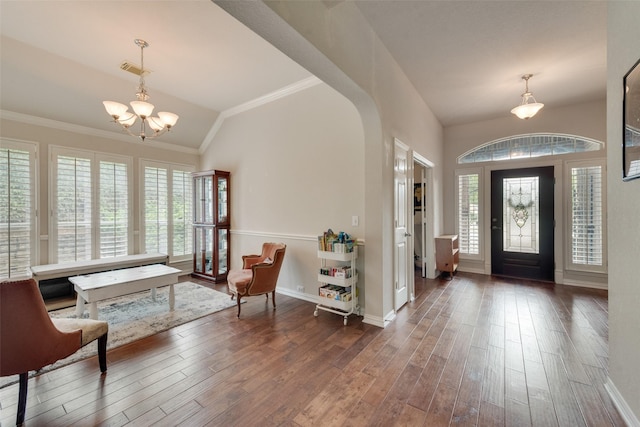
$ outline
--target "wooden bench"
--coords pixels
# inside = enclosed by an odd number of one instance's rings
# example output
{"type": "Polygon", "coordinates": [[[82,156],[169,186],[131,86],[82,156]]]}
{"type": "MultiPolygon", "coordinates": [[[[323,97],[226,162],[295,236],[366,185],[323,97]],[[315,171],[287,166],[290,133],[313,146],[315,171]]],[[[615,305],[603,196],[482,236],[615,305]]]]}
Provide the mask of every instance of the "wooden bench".
{"type": "Polygon", "coordinates": [[[84,311],[86,302],[90,304],[89,314],[91,319],[98,319],[97,302],[111,298],[130,294],[146,290],[151,290],[153,299],[155,300],[157,287],[170,285],[169,298],[169,308],[173,312],[175,300],[174,284],[178,282],[178,275],[182,270],[160,264],[154,264],[140,267],[136,267],[79,276],[68,277],[77,294],[76,314],[79,318],[84,311]]]}
{"type": "Polygon", "coordinates": [[[74,276],[140,266],[155,264],[166,264],[168,260],[168,255],[159,253],[147,253],[107,258],[47,265],[32,266],[31,269],[34,280],[38,283],[44,299],[54,298],[60,296],[73,296],[73,286],[69,283],[68,278],[74,276]],[[61,288],[61,290],[49,291],[46,289],[56,287],[61,288]]]}

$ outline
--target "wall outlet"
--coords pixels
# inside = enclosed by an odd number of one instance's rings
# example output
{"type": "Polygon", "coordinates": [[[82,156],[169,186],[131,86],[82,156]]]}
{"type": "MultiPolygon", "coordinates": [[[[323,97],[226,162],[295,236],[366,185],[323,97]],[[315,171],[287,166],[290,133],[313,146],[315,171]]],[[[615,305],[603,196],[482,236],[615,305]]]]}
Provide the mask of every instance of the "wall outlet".
{"type": "Polygon", "coordinates": [[[300,292],[304,292],[304,286],[297,286],[297,291],[300,292]]]}
{"type": "Polygon", "coordinates": [[[355,216],[352,216],[352,226],[357,227],[359,224],[359,217],[357,215],[353,215],[355,216]]]}

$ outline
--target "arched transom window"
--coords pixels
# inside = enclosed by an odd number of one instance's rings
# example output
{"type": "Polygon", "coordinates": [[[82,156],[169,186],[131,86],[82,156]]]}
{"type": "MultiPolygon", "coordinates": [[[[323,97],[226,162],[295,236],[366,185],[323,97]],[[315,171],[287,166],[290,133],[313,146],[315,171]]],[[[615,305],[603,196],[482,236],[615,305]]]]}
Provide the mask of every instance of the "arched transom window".
{"type": "Polygon", "coordinates": [[[462,164],[530,158],[575,153],[604,150],[604,143],[588,138],[567,134],[535,133],[531,134],[516,135],[488,142],[465,153],[458,157],[458,164],[462,164]]]}

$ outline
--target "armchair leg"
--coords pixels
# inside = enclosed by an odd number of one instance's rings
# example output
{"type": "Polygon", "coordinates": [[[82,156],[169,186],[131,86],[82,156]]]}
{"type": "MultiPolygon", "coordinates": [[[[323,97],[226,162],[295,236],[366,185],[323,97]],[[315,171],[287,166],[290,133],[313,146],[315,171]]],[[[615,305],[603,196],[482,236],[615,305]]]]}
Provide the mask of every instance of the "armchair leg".
{"type": "Polygon", "coordinates": [[[240,317],[241,307],[241,296],[239,295],[238,294],[237,301],[238,312],[237,316],[238,318],[240,317]]]}
{"type": "Polygon", "coordinates": [[[276,309],[275,294],[276,294],[275,290],[273,291],[272,292],[272,299],[273,307],[274,311],[276,309]]]}
{"type": "Polygon", "coordinates": [[[105,334],[98,338],[97,342],[98,348],[99,365],[102,373],[107,371],[106,355],[107,339],[107,332],[105,334]]]}
{"type": "Polygon", "coordinates": [[[22,426],[24,422],[26,410],[26,405],[28,385],[28,372],[19,374],[19,394],[17,414],[16,425],[18,426],[22,426]]]}

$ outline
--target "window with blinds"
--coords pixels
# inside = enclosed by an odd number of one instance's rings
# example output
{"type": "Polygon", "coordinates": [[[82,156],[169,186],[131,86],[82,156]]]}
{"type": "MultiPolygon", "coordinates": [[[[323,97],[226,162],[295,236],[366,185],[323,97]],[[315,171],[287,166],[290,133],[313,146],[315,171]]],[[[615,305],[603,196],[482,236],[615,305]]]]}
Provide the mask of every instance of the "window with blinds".
{"type": "Polygon", "coordinates": [[[51,179],[54,191],[51,204],[53,211],[50,234],[53,243],[50,261],[59,263],[120,256],[129,254],[132,247],[131,201],[132,159],[128,157],[52,146],[50,149],[52,158],[51,179]]]}
{"type": "Polygon", "coordinates": [[[457,211],[456,222],[460,253],[471,255],[480,255],[480,228],[479,205],[479,173],[475,173],[465,174],[461,173],[457,175],[457,211]]]}
{"type": "Polygon", "coordinates": [[[141,165],[143,172],[143,188],[141,192],[143,210],[142,214],[144,235],[142,241],[143,250],[147,252],[156,252],[169,254],[172,261],[190,259],[193,253],[192,208],[193,204],[191,168],[187,166],[142,160],[141,165]]]}
{"type": "Polygon", "coordinates": [[[92,259],[92,191],[91,158],[75,157],[64,155],[58,155],[56,161],[57,165],[55,182],[56,188],[56,216],[55,225],[56,229],[57,261],[59,263],[92,259]]]}
{"type": "Polygon", "coordinates": [[[604,247],[605,243],[604,222],[604,200],[603,167],[599,165],[587,165],[570,167],[570,176],[571,194],[570,205],[571,263],[574,268],[581,269],[585,267],[605,267],[604,247]]]}
{"type": "Polygon", "coordinates": [[[100,161],[99,202],[99,240],[100,258],[128,255],[129,243],[129,197],[127,164],[113,161],[100,161]]]}
{"type": "Polygon", "coordinates": [[[172,256],[190,255],[193,253],[192,206],[192,181],[191,173],[183,171],[173,170],[172,200],[173,212],[173,237],[172,256]]]}
{"type": "Polygon", "coordinates": [[[3,140],[0,149],[0,279],[27,275],[31,265],[36,263],[35,181],[35,156],[36,148],[35,144],[30,144],[3,140]]]}
{"type": "Polygon", "coordinates": [[[168,254],[168,192],[167,169],[148,166],[144,168],[144,203],[145,239],[144,244],[146,252],[155,252],[168,254]]]}

